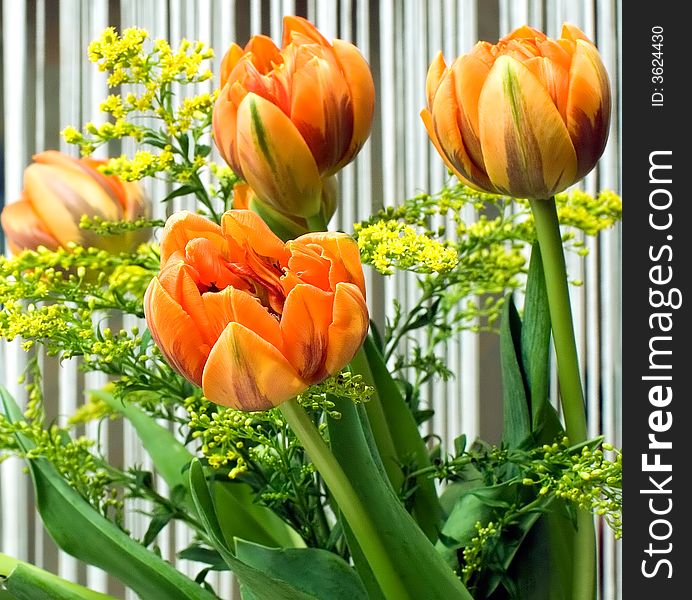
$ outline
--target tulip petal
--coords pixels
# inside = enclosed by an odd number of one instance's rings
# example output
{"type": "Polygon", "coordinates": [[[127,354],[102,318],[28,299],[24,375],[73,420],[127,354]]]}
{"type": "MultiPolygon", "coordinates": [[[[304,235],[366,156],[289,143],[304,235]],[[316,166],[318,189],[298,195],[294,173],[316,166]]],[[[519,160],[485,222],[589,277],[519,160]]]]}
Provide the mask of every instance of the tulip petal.
{"type": "Polygon", "coordinates": [[[433,116],[429,109],[422,109],[420,115],[430,139],[442,159],[449,170],[453,172],[456,177],[464,184],[479,190],[482,189],[464,177],[451,162],[443,150],[434,127],[433,116]]]}
{"type": "Polygon", "coordinates": [[[364,144],[370,133],[374,114],[375,102],[375,88],[370,68],[366,60],[354,45],[341,40],[335,39],[333,43],[334,52],[341,67],[341,71],[350,92],[351,109],[353,114],[352,137],[348,149],[337,165],[330,170],[333,174],[352,161],[364,144]]]}
{"type": "Polygon", "coordinates": [[[233,99],[234,95],[244,94],[242,87],[236,82],[230,80],[221,90],[212,110],[212,135],[214,142],[222,157],[231,168],[235,174],[242,178],[243,174],[238,155],[236,128],[237,128],[237,106],[233,99]]]}
{"type": "Polygon", "coordinates": [[[466,149],[474,164],[482,171],[484,163],[479,136],[478,103],[482,89],[491,67],[472,54],[461,57],[454,62],[451,68],[454,73],[453,79],[455,87],[456,103],[459,110],[458,117],[459,129],[466,149]]]}
{"type": "Polygon", "coordinates": [[[321,248],[299,241],[303,236],[297,240],[289,241],[286,245],[290,252],[290,257],[288,261],[288,269],[281,280],[284,292],[287,296],[298,283],[306,283],[325,291],[333,290],[329,278],[331,263],[328,259],[322,256],[321,248]]]}
{"type": "Polygon", "coordinates": [[[31,203],[26,200],[20,200],[4,206],[1,214],[0,220],[7,239],[15,253],[24,249],[34,249],[39,246],[43,246],[50,250],[56,250],[60,244],[49,231],[33,209],[31,203]]]}
{"type": "MultiPolygon", "coordinates": [[[[359,248],[357,242],[350,236],[344,233],[326,232],[315,232],[306,234],[295,240],[286,244],[293,254],[293,251],[301,246],[307,247],[324,259],[329,260],[328,280],[330,289],[334,289],[338,282],[346,282],[355,284],[365,297],[365,284],[359,248]]],[[[291,270],[302,272],[303,270],[298,257],[301,255],[297,254],[288,262],[291,270]]]]}
{"type": "Polygon", "coordinates": [[[578,39],[569,75],[569,89],[566,113],[567,117],[567,127],[577,153],[578,162],[577,178],[581,178],[592,169],[603,152],[608,136],[611,110],[610,87],[607,73],[596,48],[589,42],[578,39]]]}
{"type": "Polygon", "coordinates": [[[120,216],[117,206],[103,188],[92,179],[85,175],[53,165],[33,163],[24,171],[24,195],[31,203],[36,213],[53,236],[64,246],[71,242],[82,242],[87,239],[92,239],[88,232],[80,229],[78,225],[82,215],[97,215],[106,220],[117,220],[120,216]]]}
{"type": "Polygon", "coordinates": [[[449,70],[442,80],[436,93],[432,109],[433,121],[436,135],[440,145],[449,160],[464,179],[472,182],[477,187],[484,190],[495,191],[490,180],[483,169],[483,165],[477,165],[469,155],[466,145],[466,140],[462,135],[460,128],[460,120],[459,109],[456,97],[456,78],[453,70],[449,70]]]}
{"type": "Polygon", "coordinates": [[[144,300],[144,311],[149,329],[156,344],[166,358],[167,361],[180,375],[201,386],[204,366],[211,347],[203,340],[197,325],[193,320],[170,295],[159,282],[158,278],[154,278],[148,286],[144,300]]]}
{"type": "Polygon", "coordinates": [[[244,50],[238,45],[232,42],[229,48],[223,57],[220,68],[220,88],[223,88],[228,80],[229,76],[237,63],[244,53],[244,50]]]}
{"type": "Polygon", "coordinates": [[[327,39],[323,37],[317,28],[309,21],[305,18],[293,15],[288,15],[283,17],[283,26],[282,47],[285,47],[292,42],[295,34],[299,34],[311,41],[325,47],[329,47],[330,45],[327,39]]]}
{"type": "Polygon", "coordinates": [[[560,64],[543,57],[535,57],[528,60],[523,63],[543,85],[557,107],[564,122],[566,122],[566,116],[568,97],[569,75],[568,70],[563,68],[560,64]]]}
{"type": "Polygon", "coordinates": [[[199,336],[210,349],[218,338],[219,332],[214,334],[210,325],[208,316],[205,310],[200,291],[197,285],[199,279],[194,269],[189,265],[182,261],[171,260],[159,274],[157,278],[158,283],[177,304],[180,308],[192,321],[197,329],[199,336]]]}
{"type": "Polygon", "coordinates": [[[244,51],[252,54],[252,62],[259,73],[264,74],[269,73],[274,67],[283,61],[279,50],[270,37],[260,34],[252,37],[246,45],[244,51]]]}
{"type": "Polygon", "coordinates": [[[347,154],[353,137],[354,113],[348,85],[341,75],[340,67],[328,53],[317,54],[311,47],[301,46],[296,51],[296,63],[292,79],[290,109],[290,118],[307,144],[321,174],[332,174],[340,159],[347,154]]]}
{"type": "Polygon", "coordinates": [[[426,80],[426,95],[428,108],[432,107],[436,91],[447,68],[442,52],[438,51],[428,69],[426,80]]]}
{"type": "Polygon", "coordinates": [[[506,42],[513,40],[543,40],[547,38],[546,34],[534,28],[524,24],[523,26],[519,27],[500,39],[499,43],[506,42]]]}
{"type": "Polygon", "coordinates": [[[302,284],[296,286],[287,296],[280,325],[284,343],[284,354],[302,379],[310,383],[316,383],[325,379],[328,375],[324,367],[328,343],[328,330],[332,320],[333,293],[323,291],[310,285],[302,284]]]}
{"type": "Polygon", "coordinates": [[[299,216],[310,217],[319,212],[321,199],[321,181],[315,161],[305,141],[289,118],[276,106],[262,97],[250,93],[243,100],[238,108],[237,121],[238,149],[240,163],[244,177],[260,199],[282,211],[299,216]]]}
{"type": "Polygon", "coordinates": [[[576,26],[569,23],[564,23],[562,27],[561,34],[561,38],[575,42],[579,40],[584,40],[590,44],[592,43],[586,35],[581,29],[576,26]]]}
{"type": "Polygon", "coordinates": [[[566,127],[550,96],[535,76],[521,63],[507,56],[501,56],[496,61],[489,74],[482,92],[479,104],[481,144],[488,174],[495,187],[513,196],[528,198],[548,198],[575,182],[577,167],[577,158],[566,127]]]}
{"type": "Polygon", "coordinates": [[[251,196],[254,196],[254,193],[248,184],[244,182],[238,182],[233,186],[232,203],[233,209],[248,210],[251,196]]]}
{"type": "Polygon", "coordinates": [[[302,380],[280,351],[253,331],[237,323],[229,323],[210,352],[202,377],[202,387],[206,397],[212,402],[246,411],[266,410],[292,398],[307,388],[307,383],[302,380]]]}
{"type": "MultiPolygon", "coordinates": [[[[243,251],[248,248],[260,256],[273,258],[279,261],[288,260],[288,253],[282,240],[275,235],[258,215],[248,210],[232,210],[227,212],[222,216],[221,227],[227,243],[232,241],[243,251]]],[[[241,257],[233,257],[235,261],[241,257]]]]}
{"type": "Polygon", "coordinates": [[[283,341],[278,319],[270,314],[268,310],[254,297],[248,293],[232,287],[228,287],[218,292],[208,292],[202,295],[202,301],[215,342],[230,322],[235,322],[252,330],[263,339],[281,351],[283,351],[283,341]]]}
{"type": "Polygon", "coordinates": [[[165,265],[171,255],[178,251],[184,253],[188,242],[196,238],[205,238],[211,241],[218,250],[223,251],[226,245],[226,241],[218,224],[200,215],[183,210],[172,215],[167,221],[163,231],[160,251],[161,255],[161,265],[165,265]]]}
{"type": "Polygon", "coordinates": [[[328,349],[324,367],[329,374],[338,373],[355,355],[365,339],[369,325],[369,315],[363,296],[357,286],[349,283],[339,283],[336,287],[334,298],[332,321],[328,331],[328,349]]]}

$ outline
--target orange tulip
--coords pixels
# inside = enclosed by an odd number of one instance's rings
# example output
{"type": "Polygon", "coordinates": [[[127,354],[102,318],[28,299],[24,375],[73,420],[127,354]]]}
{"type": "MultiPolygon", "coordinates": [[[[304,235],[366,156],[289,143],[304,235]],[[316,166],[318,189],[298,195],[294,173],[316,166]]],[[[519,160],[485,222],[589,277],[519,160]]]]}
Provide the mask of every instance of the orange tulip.
{"type": "Polygon", "coordinates": [[[495,45],[480,41],[469,53],[458,58],[448,68],[440,52],[429,68],[426,85],[428,107],[420,113],[431,139],[448,166],[463,182],[481,190],[532,199],[546,199],[580,180],[593,168],[603,151],[607,140],[610,116],[610,88],[607,73],[596,48],[577,27],[565,23],[560,39],[554,40],[526,25],[505,36],[495,45]]]}
{"type": "Polygon", "coordinates": [[[153,338],[171,366],[190,381],[202,387],[206,397],[216,403],[248,411],[268,409],[292,398],[312,384],[340,371],[353,357],[363,342],[369,325],[363,273],[357,244],[346,234],[327,232],[308,234],[286,243],[277,238],[257,214],[246,210],[234,210],[224,213],[220,226],[198,215],[184,211],[170,217],[164,229],[161,244],[161,270],[148,287],[144,302],[145,315],[153,338]]]}
{"type": "Polygon", "coordinates": [[[76,159],[57,151],[47,151],[33,156],[33,163],[24,170],[24,186],[22,196],[18,201],[7,205],[2,211],[1,220],[10,249],[16,253],[25,249],[34,249],[41,245],[51,250],[67,246],[70,242],[104,249],[112,252],[132,250],[148,239],[150,232],[146,229],[115,236],[100,235],[78,227],[82,216],[97,217],[107,221],[124,220],[135,220],[149,215],[149,204],[141,187],[133,182],[124,182],[115,176],[104,175],[96,168],[106,161],[86,158],[76,159]]]}
{"type": "Polygon", "coordinates": [[[320,213],[323,178],[333,175],[354,159],[369,135],[374,111],[374,83],[367,63],[354,45],[337,39],[331,45],[311,23],[300,17],[288,16],[284,18],[283,42],[281,50],[267,36],[254,36],[243,49],[233,43],[224,58],[221,69],[221,91],[213,110],[213,136],[220,153],[235,172],[247,182],[260,200],[278,211],[294,217],[309,218],[320,213]]]}

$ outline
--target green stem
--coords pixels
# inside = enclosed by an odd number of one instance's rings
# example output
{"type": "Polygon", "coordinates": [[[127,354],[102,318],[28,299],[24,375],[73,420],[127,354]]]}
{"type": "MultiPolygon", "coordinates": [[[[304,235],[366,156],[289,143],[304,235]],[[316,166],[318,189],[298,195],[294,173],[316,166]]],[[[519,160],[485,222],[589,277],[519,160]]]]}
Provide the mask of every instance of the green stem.
{"type": "Polygon", "coordinates": [[[565,421],[567,435],[571,443],[576,443],[586,440],[587,433],[585,409],[571,311],[565,261],[555,202],[552,198],[548,200],[532,200],[531,205],[544,268],[550,316],[557,362],[560,393],[565,421]]]}
{"type": "Polygon", "coordinates": [[[386,598],[393,600],[405,600],[410,597],[390,559],[390,555],[382,541],[379,533],[373,524],[368,513],[336,459],[329,449],[312,420],[295,399],[284,403],[280,407],[283,416],[302,444],[324,480],[355,536],[373,571],[386,598]]]}
{"type": "MultiPolygon", "coordinates": [[[[572,444],[587,440],[587,424],[570,303],[565,261],[555,198],[546,200],[534,200],[530,202],[535,222],[537,237],[543,262],[553,338],[557,362],[559,386],[567,436],[572,444]]],[[[577,530],[574,543],[573,600],[592,600],[595,596],[595,536],[592,514],[586,511],[579,511],[577,517],[577,530]]]]}

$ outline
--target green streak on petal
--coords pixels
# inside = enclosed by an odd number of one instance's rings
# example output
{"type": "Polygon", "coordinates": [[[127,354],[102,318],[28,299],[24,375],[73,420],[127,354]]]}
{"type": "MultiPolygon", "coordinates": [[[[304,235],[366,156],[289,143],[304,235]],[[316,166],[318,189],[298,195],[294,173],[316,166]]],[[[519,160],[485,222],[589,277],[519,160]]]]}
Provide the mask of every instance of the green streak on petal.
{"type": "Polygon", "coordinates": [[[276,166],[270,151],[261,117],[260,117],[256,102],[253,98],[250,101],[250,106],[253,128],[257,143],[263,154],[270,166],[272,171],[276,173],[276,166]]]}

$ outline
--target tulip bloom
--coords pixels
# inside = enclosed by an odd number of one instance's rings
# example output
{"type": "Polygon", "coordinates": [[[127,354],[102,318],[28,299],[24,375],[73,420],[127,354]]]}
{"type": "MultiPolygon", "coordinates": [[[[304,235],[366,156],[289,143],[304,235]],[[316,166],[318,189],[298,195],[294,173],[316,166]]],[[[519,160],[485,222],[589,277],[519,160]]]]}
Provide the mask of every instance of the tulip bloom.
{"type": "Polygon", "coordinates": [[[278,211],[295,217],[310,218],[321,213],[323,178],[333,175],[354,159],[369,135],[374,111],[374,83],[367,63],[354,45],[337,39],[331,45],[311,23],[300,17],[288,16],[284,18],[283,42],[281,50],[267,36],[254,36],[243,49],[233,43],[224,58],[221,69],[221,90],[213,110],[213,136],[220,153],[236,174],[246,181],[260,200],[278,211]]]}
{"type": "Polygon", "coordinates": [[[457,58],[448,68],[440,52],[429,68],[426,85],[428,107],[420,113],[431,139],[448,166],[463,182],[481,190],[532,199],[546,199],[580,180],[593,168],[603,151],[607,140],[610,116],[610,88],[607,73],[596,48],[577,27],[565,24],[560,39],[553,40],[537,30],[524,26],[504,37],[495,46],[481,41],[467,54],[457,58]]]}
{"type": "Polygon", "coordinates": [[[206,397],[213,402],[247,411],[265,410],[292,398],[314,384],[340,371],[353,357],[362,344],[369,325],[363,273],[357,244],[346,234],[327,232],[308,234],[286,243],[277,238],[257,214],[245,210],[234,210],[224,213],[220,226],[198,215],[184,211],[170,217],[164,229],[161,245],[161,272],[150,282],[144,301],[146,319],[153,338],[171,366],[189,380],[202,388],[206,397]]]}
{"type": "Polygon", "coordinates": [[[24,186],[21,199],[4,207],[1,217],[2,224],[10,249],[16,253],[25,249],[35,249],[40,245],[52,250],[74,243],[85,246],[91,246],[114,252],[132,250],[148,239],[150,232],[144,229],[115,236],[104,236],[78,227],[82,216],[97,217],[107,221],[124,220],[135,220],[149,215],[149,204],[141,187],[136,183],[122,181],[115,176],[103,175],[97,168],[107,161],[85,158],[77,159],[57,151],[47,151],[33,156],[33,163],[24,170],[24,186]]]}

